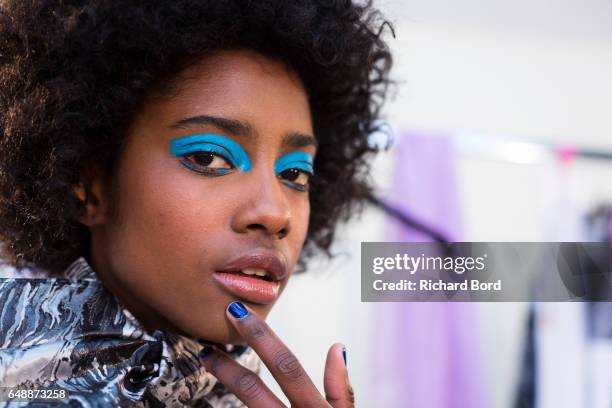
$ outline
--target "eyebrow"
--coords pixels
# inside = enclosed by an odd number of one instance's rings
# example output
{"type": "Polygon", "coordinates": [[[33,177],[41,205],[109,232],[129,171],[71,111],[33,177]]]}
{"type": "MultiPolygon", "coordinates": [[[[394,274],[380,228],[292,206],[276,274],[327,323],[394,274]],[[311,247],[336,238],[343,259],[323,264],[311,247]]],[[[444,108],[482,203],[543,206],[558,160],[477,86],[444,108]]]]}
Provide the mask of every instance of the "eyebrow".
{"type": "MultiPolygon", "coordinates": [[[[186,129],[190,127],[206,125],[212,125],[234,135],[243,136],[256,136],[256,133],[248,122],[244,122],[228,118],[205,115],[199,115],[179,120],[170,127],[176,129],[186,129]]],[[[298,132],[290,132],[283,136],[281,143],[282,147],[301,148],[311,146],[318,147],[318,141],[311,135],[298,132]]]]}

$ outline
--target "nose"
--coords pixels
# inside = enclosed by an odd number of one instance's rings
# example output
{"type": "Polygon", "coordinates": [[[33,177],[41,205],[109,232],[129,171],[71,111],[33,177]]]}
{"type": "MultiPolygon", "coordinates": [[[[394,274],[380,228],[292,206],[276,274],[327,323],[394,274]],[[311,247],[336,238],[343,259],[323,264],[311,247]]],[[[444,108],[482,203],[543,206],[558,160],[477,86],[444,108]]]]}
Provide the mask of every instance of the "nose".
{"type": "Polygon", "coordinates": [[[242,199],[232,219],[232,230],[241,233],[247,233],[251,231],[257,231],[274,238],[281,239],[288,235],[290,231],[291,211],[287,196],[283,190],[284,186],[273,173],[261,172],[260,176],[252,173],[242,192],[242,199]]]}

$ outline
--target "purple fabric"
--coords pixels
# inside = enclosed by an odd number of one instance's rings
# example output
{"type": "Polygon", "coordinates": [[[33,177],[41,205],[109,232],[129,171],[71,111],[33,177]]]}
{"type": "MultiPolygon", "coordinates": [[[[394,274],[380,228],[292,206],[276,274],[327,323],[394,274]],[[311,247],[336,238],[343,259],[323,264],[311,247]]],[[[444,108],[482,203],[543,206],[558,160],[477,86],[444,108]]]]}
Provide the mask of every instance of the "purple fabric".
{"type": "MultiPolygon", "coordinates": [[[[391,303],[378,305],[377,317],[384,316],[374,324],[378,326],[375,335],[378,350],[391,350],[376,361],[374,384],[378,391],[387,393],[385,406],[427,408],[477,408],[490,406],[481,365],[478,322],[476,304],[464,303],[391,303]]],[[[461,241],[462,233],[458,190],[452,141],[444,135],[425,134],[413,132],[402,134],[394,148],[397,156],[394,183],[388,202],[415,217],[430,227],[442,233],[451,241],[461,241]]],[[[430,241],[427,237],[393,222],[389,241],[408,241],[417,242],[430,241]]]]}

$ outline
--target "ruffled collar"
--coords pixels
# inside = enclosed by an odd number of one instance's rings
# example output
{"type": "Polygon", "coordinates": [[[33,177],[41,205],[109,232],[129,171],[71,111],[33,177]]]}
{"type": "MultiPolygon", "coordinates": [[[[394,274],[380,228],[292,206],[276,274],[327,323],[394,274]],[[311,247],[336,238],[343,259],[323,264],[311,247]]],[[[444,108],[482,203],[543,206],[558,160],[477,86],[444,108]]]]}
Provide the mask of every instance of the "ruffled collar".
{"type": "MultiPolygon", "coordinates": [[[[121,306],[113,294],[105,289],[86,260],[82,256],[69,265],[60,278],[0,278],[0,382],[8,386],[48,386],[53,385],[67,389],[86,407],[103,406],[108,403],[130,406],[154,406],[243,407],[242,403],[225,389],[199,362],[198,353],[204,346],[195,339],[160,330],[149,334],[132,314],[121,306]],[[5,313],[11,309],[17,313],[5,313]]],[[[257,372],[260,366],[260,360],[251,348],[217,344],[239,363],[257,372]]]]}

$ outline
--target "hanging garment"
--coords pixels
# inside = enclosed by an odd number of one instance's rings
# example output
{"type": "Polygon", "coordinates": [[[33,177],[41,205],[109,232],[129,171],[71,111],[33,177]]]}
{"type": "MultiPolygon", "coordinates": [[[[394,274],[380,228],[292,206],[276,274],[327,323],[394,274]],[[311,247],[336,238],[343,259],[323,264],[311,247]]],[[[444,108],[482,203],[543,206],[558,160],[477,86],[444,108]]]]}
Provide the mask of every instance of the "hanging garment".
{"type": "MultiPolygon", "coordinates": [[[[478,408],[491,406],[484,376],[480,342],[477,336],[479,323],[477,313],[479,306],[474,304],[433,302],[429,303],[409,302],[405,303],[376,303],[374,347],[388,351],[378,355],[372,364],[373,377],[371,385],[380,394],[380,407],[478,408]]],[[[395,150],[395,170],[392,188],[386,201],[399,211],[411,214],[435,231],[437,236],[444,237],[451,241],[459,241],[463,231],[459,201],[459,188],[456,171],[456,152],[451,138],[444,134],[405,132],[399,137],[395,150]]],[[[423,229],[407,228],[406,223],[399,223],[394,219],[389,228],[389,240],[401,242],[416,242],[431,241],[434,236],[423,229]]]]}
{"type": "MultiPolygon", "coordinates": [[[[610,302],[578,302],[556,303],[544,302],[531,305],[522,371],[519,375],[520,380],[514,408],[608,408],[612,407],[612,325],[612,308],[610,302]]],[[[569,214],[564,217],[558,216],[560,220],[569,219],[569,223],[579,225],[579,221],[588,221],[579,228],[574,228],[573,234],[564,239],[588,242],[611,242],[612,221],[610,205],[601,205],[585,216],[581,214],[569,214]]],[[[583,276],[590,293],[596,298],[609,299],[610,293],[597,293],[610,287],[606,285],[599,285],[595,279],[602,275],[596,270],[583,276]]]]}

